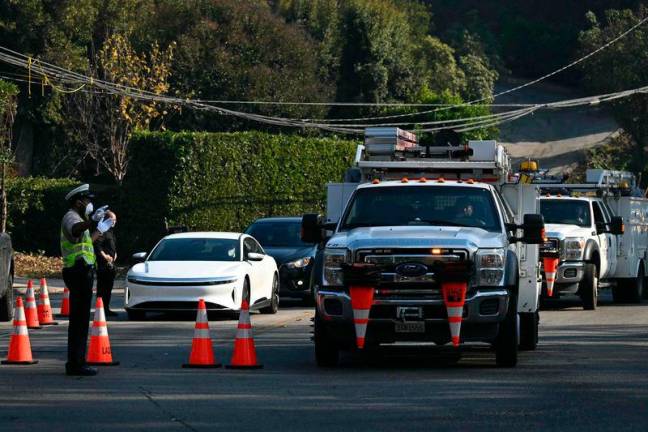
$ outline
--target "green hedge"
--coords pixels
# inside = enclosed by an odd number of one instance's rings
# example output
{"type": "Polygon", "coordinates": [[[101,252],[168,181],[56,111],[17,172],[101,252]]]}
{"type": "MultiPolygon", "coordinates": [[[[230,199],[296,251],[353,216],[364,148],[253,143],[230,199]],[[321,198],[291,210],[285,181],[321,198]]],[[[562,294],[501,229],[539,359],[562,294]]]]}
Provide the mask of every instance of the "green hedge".
{"type": "Polygon", "coordinates": [[[68,207],[64,198],[66,193],[81,182],[70,179],[52,179],[37,177],[19,177],[7,179],[8,215],[8,230],[11,234],[14,249],[19,251],[32,252],[43,251],[48,255],[56,256],[60,255],[59,241],[61,220],[68,207]]]}
{"type": "Polygon", "coordinates": [[[325,184],[332,181],[341,181],[344,172],[351,164],[357,143],[333,138],[313,138],[252,132],[226,133],[164,133],[136,133],[130,144],[131,157],[128,174],[125,179],[118,208],[120,217],[117,234],[122,252],[129,253],[139,250],[149,250],[164,233],[165,220],[171,225],[185,225],[194,230],[219,230],[240,231],[257,218],[267,216],[300,215],[304,212],[325,209],[325,184]]]}

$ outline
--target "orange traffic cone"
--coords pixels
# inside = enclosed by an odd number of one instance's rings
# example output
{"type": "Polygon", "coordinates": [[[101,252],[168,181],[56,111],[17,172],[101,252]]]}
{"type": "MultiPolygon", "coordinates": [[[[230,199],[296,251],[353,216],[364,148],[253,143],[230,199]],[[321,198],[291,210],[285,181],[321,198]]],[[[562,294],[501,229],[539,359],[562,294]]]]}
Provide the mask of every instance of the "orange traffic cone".
{"type": "Polygon", "coordinates": [[[219,363],[216,363],[213,351],[212,342],[209,332],[208,320],[206,306],[204,300],[199,299],[197,315],[192,343],[192,348],[188,364],[183,364],[182,368],[217,368],[223,366],[219,363]]]}
{"type": "Polygon", "coordinates": [[[70,295],[69,290],[66,286],[64,289],[62,302],[60,310],[60,312],[57,316],[64,317],[69,317],[70,311],[70,302],[69,297],[70,295]]]}
{"type": "Polygon", "coordinates": [[[43,277],[40,281],[40,292],[39,296],[40,302],[37,307],[38,313],[38,318],[40,325],[58,325],[58,322],[54,321],[48,293],[47,281],[43,277]]]}
{"type": "Polygon", "coordinates": [[[16,300],[15,317],[13,322],[14,330],[13,334],[11,335],[7,359],[1,362],[3,364],[11,364],[28,365],[37,363],[39,362],[33,360],[25,315],[22,298],[18,297],[16,300]]]}
{"type": "Polygon", "coordinates": [[[32,280],[28,280],[27,285],[26,297],[25,308],[25,314],[27,326],[30,329],[38,329],[42,328],[39,323],[34,291],[33,288],[33,284],[32,280]]]}
{"type": "Polygon", "coordinates": [[[555,280],[556,272],[559,260],[558,258],[545,257],[543,260],[543,264],[545,275],[547,290],[547,295],[552,298],[553,295],[553,291],[555,280]]]}
{"type": "Polygon", "coordinates": [[[225,367],[232,369],[256,369],[264,367],[257,360],[254,342],[252,335],[252,330],[249,313],[249,304],[247,300],[243,300],[241,307],[240,315],[233,353],[230,364],[225,367]]]}
{"type": "Polygon", "coordinates": [[[462,320],[463,310],[467,288],[467,282],[442,282],[442,292],[447,312],[450,331],[452,342],[455,347],[459,346],[460,342],[460,332],[462,320]]]}
{"type": "Polygon", "coordinates": [[[119,365],[119,361],[113,361],[108,333],[107,324],[104,311],[102,297],[97,297],[96,302],[94,319],[90,335],[90,343],[86,360],[89,365],[108,366],[119,365]]]}
{"type": "Polygon", "coordinates": [[[358,286],[350,286],[350,292],[356,336],[356,344],[359,349],[363,349],[365,345],[365,339],[371,306],[373,305],[374,287],[358,286]]]}

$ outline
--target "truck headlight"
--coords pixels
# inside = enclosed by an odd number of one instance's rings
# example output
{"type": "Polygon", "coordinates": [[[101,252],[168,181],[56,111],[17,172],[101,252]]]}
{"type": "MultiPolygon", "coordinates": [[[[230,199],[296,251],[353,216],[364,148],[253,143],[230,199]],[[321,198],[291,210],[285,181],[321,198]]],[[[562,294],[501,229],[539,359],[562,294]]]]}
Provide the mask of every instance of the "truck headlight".
{"type": "Polygon", "coordinates": [[[503,280],[505,263],[505,249],[481,249],[476,252],[475,258],[477,285],[480,286],[500,286],[503,280]]]}
{"type": "Polygon", "coordinates": [[[582,260],[585,244],[585,239],[578,237],[569,238],[569,237],[564,240],[564,260],[582,260]]]}
{"type": "Polygon", "coordinates": [[[285,264],[287,268],[303,268],[309,265],[313,258],[309,257],[305,257],[292,261],[285,264]]]}
{"type": "Polygon", "coordinates": [[[323,272],[323,286],[342,286],[344,283],[342,264],[347,261],[347,249],[325,249],[324,253],[323,272]]]}

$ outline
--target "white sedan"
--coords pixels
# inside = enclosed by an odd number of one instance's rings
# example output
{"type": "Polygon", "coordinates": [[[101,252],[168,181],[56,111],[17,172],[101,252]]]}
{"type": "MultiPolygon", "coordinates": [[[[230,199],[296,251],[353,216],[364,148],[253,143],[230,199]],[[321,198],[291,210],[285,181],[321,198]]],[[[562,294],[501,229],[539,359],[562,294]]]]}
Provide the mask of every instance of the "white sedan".
{"type": "Polygon", "coordinates": [[[273,314],[277,312],[279,301],[278,290],[279,286],[277,265],[273,258],[267,255],[255,239],[247,234],[214,232],[172,234],[163,238],[148,255],[144,253],[134,254],[134,259],[143,261],[133,266],[128,272],[125,293],[125,306],[129,319],[143,319],[147,311],[169,311],[196,310],[198,299],[203,298],[209,310],[239,310],[243,299],[248,299],[251,309],[273,314]]]}

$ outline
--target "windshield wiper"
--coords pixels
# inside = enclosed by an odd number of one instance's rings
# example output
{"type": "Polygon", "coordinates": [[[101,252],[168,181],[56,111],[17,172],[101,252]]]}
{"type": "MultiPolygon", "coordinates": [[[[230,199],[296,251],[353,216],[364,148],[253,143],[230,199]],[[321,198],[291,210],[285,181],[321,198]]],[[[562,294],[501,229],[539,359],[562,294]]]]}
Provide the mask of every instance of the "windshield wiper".
{"type": "Polygon", "coordinates": [[[408,223],[411,224],[425,224],[437,226],[447,226],[464,227],[477,228],[477,226],[463,224],[444,220],[417,219],[419,220],[413,220],[408,223]]]}

